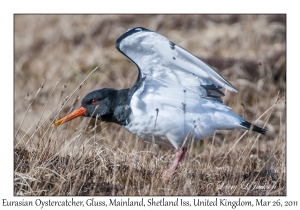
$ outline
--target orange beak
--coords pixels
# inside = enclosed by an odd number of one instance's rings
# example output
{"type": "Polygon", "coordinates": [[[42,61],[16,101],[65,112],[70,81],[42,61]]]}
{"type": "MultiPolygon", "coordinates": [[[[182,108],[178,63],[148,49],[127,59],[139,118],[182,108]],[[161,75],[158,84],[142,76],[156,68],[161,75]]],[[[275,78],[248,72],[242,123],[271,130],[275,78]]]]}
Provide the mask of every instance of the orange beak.
{"type": "Polygon", "coordinates": [[[72,113],[68,115],[65,117],[64,117],[52,124],[52,126],[57,126],[63,123],[67,122],[85,114],[86,110],[84,107],[82,107],[72,113]]]}

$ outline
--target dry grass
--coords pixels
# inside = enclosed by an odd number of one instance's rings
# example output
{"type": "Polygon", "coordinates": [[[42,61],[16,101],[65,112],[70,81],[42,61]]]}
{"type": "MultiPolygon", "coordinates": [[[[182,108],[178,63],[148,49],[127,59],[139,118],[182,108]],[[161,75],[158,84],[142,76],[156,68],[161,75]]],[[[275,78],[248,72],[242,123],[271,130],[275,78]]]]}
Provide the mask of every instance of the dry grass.
{"type": "Polygon", "coordinates": [[[285,102],[286,80],[286,24],[284,15],[73,15],[15,15],[15,34],[14,125],[15,129],[14,170],[14,195],[286,195],[286,106],[285,102]],[[173,161],[174,151],[164,149],[156,145],[152,147],[118,126],[82,117],[57,128],[51,127],[53,120],[63,116],[75,108],[79,107],[82,97],[92,90],[108,87],[117,89],[131,87],[137,76],[137,68],[114,48],[115,40],[128,29],[137,26],[142,26],[153,30],[163,35],[213,66],[240,91],[236,94],[227,92],[223,102],[246,119],[266,128],[268,132],[263,136],[251,132],[235,131],[217,131],[213,137],[205,139],[205,149],[195,143],[170,181],[161,180],[162,173],[173,161]],[[81,84],[90,72],[99,65],[102,65],[81,84]]]}

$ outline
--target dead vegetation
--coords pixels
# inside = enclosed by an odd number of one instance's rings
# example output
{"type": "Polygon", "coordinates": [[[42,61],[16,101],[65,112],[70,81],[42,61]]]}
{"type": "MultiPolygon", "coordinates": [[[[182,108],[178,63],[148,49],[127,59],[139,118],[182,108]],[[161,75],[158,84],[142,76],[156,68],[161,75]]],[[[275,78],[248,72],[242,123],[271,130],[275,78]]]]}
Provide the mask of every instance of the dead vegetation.
{"type": "Polygon", "coordinates": [[[15,15],[14,94],[14,191],[15,195],[286,195],[286,105],[285,101],[286,81],[286,15],[15,15]],[[137,77],[137,68],[115,49],[115,40],[129,28],[138,26],[145,27],[160,33],[214,67],[238,89],[238,93],[227,92],[223,102],[246,119],[268,129],[267,135],[259,135],[251,132],[235,131],[218,131],[214,136],[204,140],[204,149],[195,142],[171,180],[163,181],[161,177],[164,170],[172,163],[174,152],[156,145],[152,147],[118,126],[82,117],[57,128],[51,127],[51,123],[79,106],[83,96],[92,90],[108,87],[117,89],[131,87],[137,77]],[[90,72],[99,65],[99,68],[80,85],[90,72]]]}

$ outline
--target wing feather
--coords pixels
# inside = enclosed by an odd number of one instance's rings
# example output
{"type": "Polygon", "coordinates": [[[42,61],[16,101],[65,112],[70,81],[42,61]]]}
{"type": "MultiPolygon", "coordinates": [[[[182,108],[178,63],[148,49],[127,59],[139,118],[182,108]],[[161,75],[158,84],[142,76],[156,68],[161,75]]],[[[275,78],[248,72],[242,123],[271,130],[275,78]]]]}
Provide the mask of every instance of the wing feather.
{"type": "Polygon", "coordinates": [[[116,45],[117,49],[137,65],[141,75],[147,77],[146,81],[150,81],[149,78],[162,82],[166,84],[178,85],[185,89],[189,90],[205,98],[208,98],[222,102],[221,98],[225,94],[219,89],[224,88],[234,92],[238,91],[214,69],[207,64],[177,45],[170,41],[165,37],[147,29],[143,28],[133,28],[135,29],[130,29],[117,40],[116,45]]]}

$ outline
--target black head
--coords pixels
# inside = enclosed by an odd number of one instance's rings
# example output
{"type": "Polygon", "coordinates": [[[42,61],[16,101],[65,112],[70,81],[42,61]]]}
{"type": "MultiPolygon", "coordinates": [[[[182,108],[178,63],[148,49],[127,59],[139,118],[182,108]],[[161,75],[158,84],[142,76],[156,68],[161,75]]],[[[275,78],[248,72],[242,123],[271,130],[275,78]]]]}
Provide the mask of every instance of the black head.
{"type": "Polygon", "coordinates": [[[82,107],[81,107],[65,117],[64,117],[52,124],[57,126],[63,123],[67,122],[76,118],[80,116],[92,117],[101,120],[109,122],[113,122],[113,115],[116,105],[117,101],[117,90],[107,88],[103,88],[105,89],[96,90],[87,94],[83,99],[82,102],[82,107]]]}
{"type": "Polygon", "coordinates": [[[99,120],[108,121],[112,117],[114,110],[115,105],[116,107],[117,91],[118,90],[108,88],[104,88],[102,89],[93,91],[89,93],[84,97],[82,101],[82,105],[86,110],[84,116],[89,117],[98,118],[99,120]]]}

